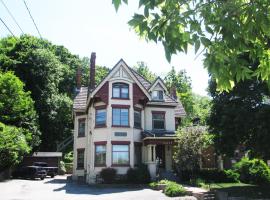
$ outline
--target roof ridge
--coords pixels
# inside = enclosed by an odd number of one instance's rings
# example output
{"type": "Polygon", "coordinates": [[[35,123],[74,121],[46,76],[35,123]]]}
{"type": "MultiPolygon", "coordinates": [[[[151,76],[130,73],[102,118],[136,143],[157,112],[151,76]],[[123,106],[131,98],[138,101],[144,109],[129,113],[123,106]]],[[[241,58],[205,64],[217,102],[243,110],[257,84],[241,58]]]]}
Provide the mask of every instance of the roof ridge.
{"type": "Polygon", "coordinates": [[[128,66],[131,70],[132,71],[134,72],[146,81],[150,84],[152,84],[152,83],[140,74],[134,69],[128,66]]]}

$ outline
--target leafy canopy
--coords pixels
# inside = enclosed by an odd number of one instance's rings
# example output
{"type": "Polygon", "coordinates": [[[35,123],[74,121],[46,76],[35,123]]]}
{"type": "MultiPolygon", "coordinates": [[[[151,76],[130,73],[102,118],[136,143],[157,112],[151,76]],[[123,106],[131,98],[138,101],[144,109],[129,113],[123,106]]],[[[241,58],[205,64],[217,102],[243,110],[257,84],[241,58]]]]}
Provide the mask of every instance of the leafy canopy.
{"type": "MultiPolygon", "coordinates": [[[[269,71],[270,57],[269,43],[270,29],[270,18],[268,14],[270,11],[270,5],[268,0],[228,0],[226,1],[220,0],[139,0],[139,6],[143,12],[134,14],[129,24],[140,36],[148,40],[162,43],[164,47],[167,60],[170,61],[172,54],[176,54],[179,52],[187,52],[191,44],[194,48],[196,53],[203,46],[205,54],[204,64],[216,82],[218,90],[230,90],[237,82],[255,77],[269,84],[270,70],[269,71]],[[238,56],[244,53],[248,53],[252,61],[259,60],[259,67],[253,70],[245,59],[238,56]]],[[[117,10],[122,2],[127,3],[127,0],[111,0],[117,10]]]]}
{"type": "Polygon", "coordinates": [[[19,128],[23,135],[24,134],[29,145],[33,147],[38,145],[40,142],[40,134],[37,114],[34,108],[34,101],[31,99],[30,92],[24,92],[24,85],[22,81],[11,72],[4,73],[0,71],[0,121],[6,125],[13,126],[19,128]]]}

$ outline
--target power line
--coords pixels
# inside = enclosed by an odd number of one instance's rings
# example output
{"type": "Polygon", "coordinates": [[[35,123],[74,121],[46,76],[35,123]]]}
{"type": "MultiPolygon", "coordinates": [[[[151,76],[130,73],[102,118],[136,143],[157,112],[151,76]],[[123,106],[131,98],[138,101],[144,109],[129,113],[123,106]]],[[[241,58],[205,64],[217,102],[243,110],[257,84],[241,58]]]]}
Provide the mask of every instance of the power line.
{"type": "Polygon", "coordinates": [[[23,30],[22,29],[18,23],[15,18],[10,11],[6,5],[3,0],[1,0],[2,3],[4,7],[5,7],[9,14],[12,18],[16,24],[23,34],[24,34],[23,30]]]}
{"type": "Polygon", "coordinates": [[[33,23],[34,23],[36,29],[40,37],[41,39],[42,37],[38,28],[35,22],[33,17],[32,16],[30,11],[25,0],[23,0],[23,1],[28,12],[31,18],[33,23]]]}
{"type": "Polygon", "coordinates": [[[11,34],[11,36],[12,34],[14,38],[15,36],[13,33],[2,19],[0,16],[0,20],[11,34]]]}

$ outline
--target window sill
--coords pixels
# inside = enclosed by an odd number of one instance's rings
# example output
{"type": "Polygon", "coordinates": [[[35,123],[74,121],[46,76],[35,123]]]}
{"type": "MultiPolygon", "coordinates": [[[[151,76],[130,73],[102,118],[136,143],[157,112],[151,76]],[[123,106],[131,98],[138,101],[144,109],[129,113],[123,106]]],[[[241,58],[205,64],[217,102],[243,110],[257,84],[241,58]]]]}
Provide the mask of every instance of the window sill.
{"type": "Polygon", "coordinates": [[[106,164],[101,164],[100,165],[96,165],[93,167],[106,167],[106,164]]]}
{"type": "Polygon", "coordinates": [[[78,138],[82,138],[86,136],[84,135],[78,135],[77,139],[78,138]]]}
{"type": "Polygon", "coordinates": [[[129,124],[128,126],[115,125],[112,125],[111,127],[120,128],[130,128],[129,124]]]}
{"type": "Polygon", "coordinates": [[[130,164],[113,164],[110,166],[115,167],[130,167],[130,164]]]}
{"type": "Polygon", "coordinates": [[[76,168],[76,170],[84,170],[84,168],[83,167],[80,167],[76,168]]]}
{"type": "Polygon", "coordinates": [[[113,97],[110,99],[119,100],[130,100],[130,98],[119,98],[113,97]]]}
{"type": "Polygon", "coordinates": [[[95,125],[95,128],[107,128],[107,126],[105,125],[95,125]]]}
{"type": "Polygon", "coordinates": [[[142,130],[142,127],[135,127],[134,125],[134,129],[142,130]]]}

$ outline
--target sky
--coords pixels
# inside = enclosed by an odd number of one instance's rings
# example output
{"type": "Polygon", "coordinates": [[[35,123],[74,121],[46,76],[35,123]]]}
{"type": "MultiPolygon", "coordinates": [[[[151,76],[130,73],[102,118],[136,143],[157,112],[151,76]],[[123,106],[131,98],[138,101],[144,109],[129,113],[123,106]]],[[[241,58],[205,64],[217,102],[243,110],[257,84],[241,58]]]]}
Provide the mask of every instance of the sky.
{"type": "MultiPolygon", "coordinates": [[[[206,89],[208,84],[208,75],[207,71],[203,66],[203,55],[196,57],[194,50],[190,46],[188,54],[180,53],[172,57],[171,64],[166,60],[163,47],[161,43],[147,42],[141,38],[129,27],[127,23],[131,18],[134,13],[138,11],[138,1],[129,1],[129,5],[124,5],[116,12],[110,0],[25,0],[37,25],[42,37],[58,45],[62,45],[69,49],[72,53],[83,57],[85,56],[90,57],[92,51],[97,53],[96,64],[112,68],[122,57],[131,68],[139,61],[144,61],[153,73],[163,78],[173,65],[177,71],[184,69],[187,71],[187,75],[191,77],[193,92],[202,95],[207,95],[206,89]]],[[[11,12],[21,27],[24,33],[39,36],[22,0],[2,0],[11,12]]],[[[18,36],[22,33],[10,16],[0,0],[0,16],[12,31],[14,35],[18,36]]],[[[10,35],[3,24],[0,22],[0,38],[10,35]]]]}

